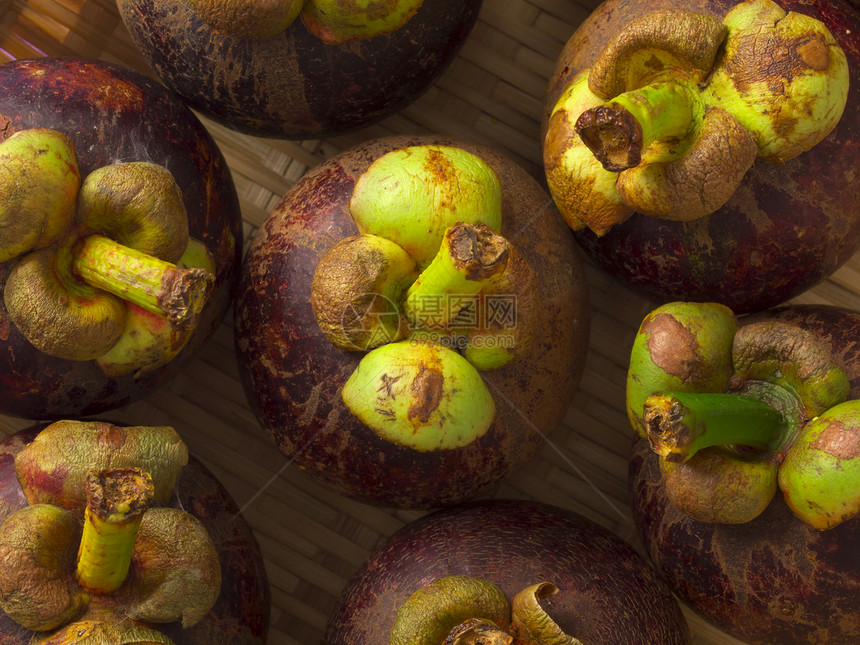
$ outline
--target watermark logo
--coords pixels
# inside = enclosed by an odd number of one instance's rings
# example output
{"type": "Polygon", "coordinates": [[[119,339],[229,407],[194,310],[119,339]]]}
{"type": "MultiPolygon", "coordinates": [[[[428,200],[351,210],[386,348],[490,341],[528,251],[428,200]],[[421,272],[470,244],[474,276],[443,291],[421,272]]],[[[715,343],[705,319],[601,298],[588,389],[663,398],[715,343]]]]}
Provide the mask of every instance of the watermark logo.
{"type": "Polygon", "coordinates": [[[397,304],[386,296],[375,293],[365,293],[353,299],[344,309],[341,315],[341,327],[345,338],[356,340],[352,348],[358,350],[362,350],[391,342],[397,339],[400,322],[400,316],[397,304]]]}
{"type": "Polygon", "coordinates": [[[481,296],[457,294],[424,295],[411,301],[409,321],[404,319],[397,304],[386,296],[375,293],[365,293],[352,300],[342,313],[341,322],[345,336],[356,340],[354,349],[364,349],[395,341],[405,334],[411,341],[437,343],[453,349],[464,349],[467,345],[478,348],[513,348],[515,341],[513,331],[517,326],[517,297],[510,294],[486,294],[481,296]]]}

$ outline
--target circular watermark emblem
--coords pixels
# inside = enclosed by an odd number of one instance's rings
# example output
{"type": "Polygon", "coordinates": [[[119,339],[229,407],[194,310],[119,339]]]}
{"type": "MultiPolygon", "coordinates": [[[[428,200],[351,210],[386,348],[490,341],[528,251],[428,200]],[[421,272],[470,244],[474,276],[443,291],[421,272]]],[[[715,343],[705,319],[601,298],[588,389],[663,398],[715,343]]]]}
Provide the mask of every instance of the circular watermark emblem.
{"type": "Polygon", "coordinates": [[[396,303],[382,294],[374,293],[364,293],[352,299],[344,308],[341,315],[341,326],[343,337],[351,348],[357,350],[365,350],[397,340],[399,336],[400,322],[400,313],[396,303]]]}

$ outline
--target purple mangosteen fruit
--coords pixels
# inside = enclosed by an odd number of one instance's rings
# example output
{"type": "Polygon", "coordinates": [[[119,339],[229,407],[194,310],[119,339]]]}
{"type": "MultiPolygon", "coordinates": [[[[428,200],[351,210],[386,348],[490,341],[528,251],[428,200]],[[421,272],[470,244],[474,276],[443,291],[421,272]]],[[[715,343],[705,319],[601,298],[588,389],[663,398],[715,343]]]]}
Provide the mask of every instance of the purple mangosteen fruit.
{"type": "Polygon", "coordinates": [[[860,248],[860,195],[849,189],[860,158],[860,86],[855,82],[860,64],[860,10],[843,0],[801,1],[745,0],[607,0],[578,28],[563,49],[549,84],[544,113],[544,164],[551,193],[586,254],[625,285],[658,301],[719,301],[739,313],[761,311],[784,302],[828,277],[860,248]]]}
{"type": "Polygon", "coordinates": [[[61,421],[30,427],[0,442],[0,641],[3,645],[129,643],[177,645],[264,645],[268,633],[270,593],[260,550],[252,532],[227,492],[205,466],[195,459],[172,427],[124,427],[101,421],[61,421]]]}
{"type": "Polygon", "coordinates": [[[723,304],[673,302],[659,307],[645,317],[634,342],[627,384],[627,410],[638,437],[629,465],[634,519],[654,566],[680,598],[718,627],[749,643],[846,644],[860,640],[860,377],[859,313],[833,306],[788,306],[738,318],[723,304]]]}
{"type": "Polygon", "coordinates": [[[169,380],[217,327],[229,307],[241,267],[242,233],[238,199],[227,165],[208,132],[190,110],[155,81],[110,63],[68,58],[18,60],[0,66],[0,158],[4,171],[0,189],[4,204],[0,210],[0,406],[2,413],[36,419],[52,419],[93,414],[128,404],[169,380]]]}
{"type": "Polygon", "coordinates": [[[476,22],[481,0],[287,0],[265,3],[238,0],[121,0],[117,7],[136,45],[161,79],[195,109],[236,130],[257,135],[299,139],[328,136],[367,126],[405,107],[427,89],[453,59],[476,22]]]}
{"type": "Polygon", "coordinates": [[[440,645],[444,643],[474,643],[530,645],[635,644],[671,645],[691,643],[691,637],[680,608],[664,583],[630,545],[609,531],[572,512],[534,501],[516,500],[487,500],[464,503],[437,511],[401,528],[378,548],[348,582],[328,622],[324,645],[440,645]]]}
{"type": "Polygon", "coordinates": [[[235,338],[241,378],[252,409],[280,449],[302,468],[340,492],[371,503],[402,507],[426,507],[461,501],[491,487],[526,460],[561,421],[581,377],[588,333],[588,306],[585,279],[575,245],[548,196],[521,167],[488,148],[442,137],[404,136],[373,140],[341,153],[310,172],[282,200],[252,240],[235,304],[235,338]]]}

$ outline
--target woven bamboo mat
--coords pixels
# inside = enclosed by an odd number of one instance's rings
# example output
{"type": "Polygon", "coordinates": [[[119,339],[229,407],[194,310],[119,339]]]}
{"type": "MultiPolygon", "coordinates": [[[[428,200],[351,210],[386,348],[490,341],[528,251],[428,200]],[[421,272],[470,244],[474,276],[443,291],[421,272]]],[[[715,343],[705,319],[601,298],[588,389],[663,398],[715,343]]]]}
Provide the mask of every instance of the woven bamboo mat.
{"type": "MultiPolygon", "coordinates": [[[[349,577],[380,541],[422,513],[374,508],[345,499],[320,487],[297,468],[288,468],[285,457],[273,447],[248,408],[238,377],[233,351],[232,324],[228,318],[198,357],[168,386],[111,416],[130,423],[174,425],[183,435],[192,450],[218,476],[240,504],[263,549],[272,590],[271,645],[307,645],[319,642],[328,614],[349,577]]],[[[542,175],[539,137],[542,97],[556,57],[572,32],[598,0],[485,0],[479,21],[455,62],[421,98],[402,112],[360,132],[325,140],[283,141],[243,136],[204,119],[231,167],[240,196],[247,242],[285,192],[310,168],[335,153],[371,137],[400,133],[437,132],[488,144],[509,155],[539,179],[542,175]]],[[[635,330],[652,304],[625,289],[597,268],[586,265],[593,307],[590,349],[582,385],[572,401],[564,423],[532,462],[500,487],[494,496],[538,499],[581,513],[635,544],[636,539],[627,502],[626,473],[630,438],[623,402],[627,359],[635,330]]],[[[78,55],[121,63],[145,73],[152,73],[133,46],[111,0],[0,0],[0,61],[44,55],[78,55]]],[[[860,253],[829,280],[798,298],[796,302],[841,304],[860,310],[860,253]]],[[[697,645],[737,643],[687,611],[697,645]]],[[[0,417],[0,432],[11,433],[29,424],[25,420],[0,417]]]]}

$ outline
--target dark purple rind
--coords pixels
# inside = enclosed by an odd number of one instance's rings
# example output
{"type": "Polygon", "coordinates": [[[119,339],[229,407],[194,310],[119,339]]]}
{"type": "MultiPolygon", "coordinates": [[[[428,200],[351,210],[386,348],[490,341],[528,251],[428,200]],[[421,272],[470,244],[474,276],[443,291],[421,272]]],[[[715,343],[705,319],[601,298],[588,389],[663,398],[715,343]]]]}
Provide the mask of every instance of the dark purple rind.
{"type": "Polygon", "coordinates": [[[183,97],[192,107],[237,130],[258,135],[297,139],[330,136],[369,125],[405,107],[426,90],[452,61],[477,20],[482,0],[426,0],[408,24],[390,34],[343,45],[327,45],[310,33],[299,19],[279,35],[260,40],[237,39],[212,31],[183,0],[120,0],[117,6],[136,45],[165,84],[183,97]]]}
{"type": "Polygon", "coordinates": [[[630,545],[608,531],[570,512],[540,502],[512,500],[488,500],[467,503],[435,512],[400,529],[378,548],[351,578],[328,622],[324,645],[386,645],[397,608],[416,590],[441,576],[454,575],[480,576],[500,586],[509,598],[537,582],[549,582],[559,587],[559,593],[542,602],[548,613],[565,632],[587,643],[606,645],[636,644],[672,645],[689,643],[691,637],[679,607],[667,588],[630,545]]]}
{"type": "Polygon", "coordinates": [[[241,378],[252,410],[279,447],[302,468],[337,491],[370,503],[401,507],[427,507],[462,501],[492,486],[533,455],[545,435],[558,427],[581,377],[587,344],[589,309],[585,279],[574,242],[547,195],[527,173],[511,161],[483,147],[438,137],[396,137],[368,142],[337,156],[310,172],[288,193],[251,242],[234,308],[236,343],[241,378]],[[542,335],[527,358],[483,375],[498,409],[496,419],[486,434],[466,447],[446,451],[418,452],[383,440],[349,413],[341,398],[341,387],[357,365],[362,354],[337,350],[321,334],[309,302],[312,274],[321,256],[339,240],[357,232],[347,207],[355,180],[372,161],[392,149],[433,142],[456,144],[482,156],[498,173],[503,190],[503,234],[510,239],[538,273],[544,299],[542,335]]]}
{"type": "MultiPolygon", "coordinates": [[[[826,531],[819,531],[803,523],[790,511],[779,492],[763,514],[745,525],[706,524],[689,519],[670,503],[661,482],[658,460],[644,439],[635,443],[629,469],[634,518],[646,549],[656,568],[677,595],[713,624],[742,640],[753,644],[818,645],[854,645],[860,641],[860,518],[856,517],[826,531]]],[[[786,307],[744,318],[742,324],[761,319],[788,321],[814,332],[827,343],[851,381],[851,398],[860,398],[860,314],[843,308],[811,306],[786,307]]]]}
{"type": "MultiPolygon", "coordinates": [[[[153,625],[160,631],[172,638],[177,645],[265,645],[269,628],[271,600],[270,591],[261,551],[251,528],[239,513],[239,508],[214,475],[197,459],[192,456],[182,471],[176,487],[171,505],[192,514],[201,521],[214,543],[220,559],[222,574],[221,592],[216,603],[202,621],[189,629],[182,629],[178,623],[153,625]]],[[[43,429],[45,424],[31,427],[0,441],[0,524],[13,512],[27,505],[14,471],[14,456],[43,429]]],[[[34,632],[21,628],[0,610],[0,645],[28,645],[35,636],[34,632]]]]}
{"type": "MultiPolygon", "coordinates": [[[[600,238],[587,229],[576,233],[578,244],[599,266],[633,290],[656,301],[719,301],[740,313],[760,311],[780,304],[826,279],[860,248],[860,192],[846,188],[854,184],[860,155],[860,83],[855,82],[860,65],[860,13],[842,0],[779,1],[781,7],[816,17],[827,25],[847,56],[851,80],[846,109],[836,129],[819,145],[782,165],[758,161],[746,175],[739,190],[721,209],[706,217],[689,222],[674,222],[636,214],[600,238]]],[[[592,64],[611,36],[633,17],[657,8],[677,8],[722,16],[735,4],[733,0],[607,0],[582,24],[566,44],[550,81],[544,109],[544,126],[558,97],[575,74],[592,64]]]]}
{"type": "MultiPolygon", "coordinates": [[[[78,362],[53,358],[39,352],[13,327],[0,298],[0,412],[32,419],[55,419],[94,414],[129,404],[170,380],[215,330],[229,308],[241,267],[242,240],[241,213],[233,180],[221,152],[195,115],[156,81],[113,64],[70,58],[41,58],[0,64],[0,141],[23,129],[37,127],[57,129],[72,139],[83,177],[96,168],[115,162],[150,161],[169,168],[182,191],[192,236],[202,240],[217,260],[216,284],[200,316],[199,326],[183,351],[166,365],[141,378],[132,377],[106,378],[94,361],[78,362]]],[[[0,290],[4,286],[13,262],[0,263],[0,290]]]]}

